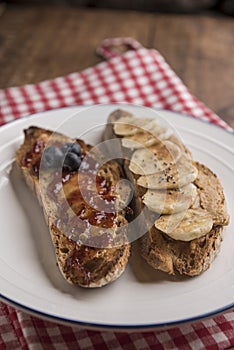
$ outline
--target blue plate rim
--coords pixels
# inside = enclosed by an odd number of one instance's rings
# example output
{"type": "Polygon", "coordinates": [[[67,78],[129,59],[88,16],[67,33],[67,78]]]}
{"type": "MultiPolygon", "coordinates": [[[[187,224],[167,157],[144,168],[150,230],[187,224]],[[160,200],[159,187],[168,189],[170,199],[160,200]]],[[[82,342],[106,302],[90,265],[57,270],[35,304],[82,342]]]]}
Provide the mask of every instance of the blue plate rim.
{"type": "MultiPolygon", "coordinates": [[[[217,309],[213,311],[196,316],[164,323],[135,324],[130,325],[97,323],[93,322],[88,322],[66,318],[43,312],[24,305],[11,299],[8,297],[0,293],[0,300],[11,306],[15,307],[43,319],[47,319],[53,322],[57,322],[72,326],[77,326],[94,329],[95,330],[113,330],[126,331],[130,330],[141,331],[147,331],[151,329],[167,328],[179,326],[188,323],[192,323],[206,319],[228,311],[234,308],[234,302],[223,307],[217,309]]],[[[104,106],[109,107],[117,106],[115,107],[126,106],[124,107],[132,106],[142,108],[148,108],[157,112],[166,112],[187,117],[195,121],[203,123],[224,131],[231,135],[234,135],[234,130],[230,130],[223,128],[216,124],[215,124],[208,120],[200,119],[188,114],[177,111],[173,111],[168,109],[163,109],[146,106],[135,105],[128,103],[110,103],[106,104],[82,105],[75,105],[50,109],[36,112],[36,113],[26,115],[10,121],[0,126],[0,130],[6,128],[12,124],[30,118],[36,118],[42,114],[52,112],[57,110],[81,108],[86,108],[98,106],[104,106]]]]}

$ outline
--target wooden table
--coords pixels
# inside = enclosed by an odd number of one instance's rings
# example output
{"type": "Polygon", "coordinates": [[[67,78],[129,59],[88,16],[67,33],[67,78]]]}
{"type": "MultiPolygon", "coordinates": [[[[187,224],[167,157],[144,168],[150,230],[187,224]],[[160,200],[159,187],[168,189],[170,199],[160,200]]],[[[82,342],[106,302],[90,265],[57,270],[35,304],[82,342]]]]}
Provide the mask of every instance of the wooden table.
{"type": "Polygon", "coordinates": [[[138,40],[147,47],[157,48],[176,72],[195,95],[203,101],[234,128],[234,20],[229,17],[210,15],[169,15],[123,11],[82,9],[75,7],[59,6],[55,7],[41,6],[29,6],[13,4],[5,6],[0,13],[0,87],[4,88],[28,83],[32,83],[81,70],[100,61],[95,54],[95,49],[104,38],[114,36],[131,36],[138,40]]]}

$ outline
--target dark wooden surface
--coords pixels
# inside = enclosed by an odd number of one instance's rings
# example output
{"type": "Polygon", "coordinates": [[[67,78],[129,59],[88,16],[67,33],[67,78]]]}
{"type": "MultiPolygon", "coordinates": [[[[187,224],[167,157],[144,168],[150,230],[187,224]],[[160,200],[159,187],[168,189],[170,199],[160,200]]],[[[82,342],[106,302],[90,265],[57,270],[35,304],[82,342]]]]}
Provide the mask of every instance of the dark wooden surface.
{"type": "Polygon", "coordinates": [[[58,6],[54,7],[12,4],[5,7],[0,13],[0,87],[4,88],[27,83],[32,83],[81,70],[100,61],[95,54],[95,49],[104,38],[114,36],[132,36],[146,46],[158,49],[172,67],[194,94],[234,127],[234,21],[232,17],[205,15],[199,15],[155,14],[125,11],[97,10],[58,6]]]}

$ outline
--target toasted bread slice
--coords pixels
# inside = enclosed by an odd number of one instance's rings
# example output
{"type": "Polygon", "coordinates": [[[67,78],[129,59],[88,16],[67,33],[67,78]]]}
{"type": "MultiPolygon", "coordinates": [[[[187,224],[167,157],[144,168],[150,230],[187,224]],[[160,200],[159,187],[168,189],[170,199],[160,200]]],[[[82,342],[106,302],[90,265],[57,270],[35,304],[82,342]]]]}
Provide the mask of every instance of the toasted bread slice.
{"type": "Polygon", "coordinates": [[[142,255],[151,266],[157,269],[173,274],[177,273],[184,274],[191,276],[198,275],[209,268],[213,260],[220,250],[223,234],[224,225],[229,224],[229,216],[226,209],[225,200],[221,184],[216,175],[204,165],[197,162],[198,174],[197,178],[194,182],[197,186],[199,195],[201,208],[205,209],[212,214],[214,224],[210,232],[203,236],[188,242],[173,239],[153,226],[140,240],[140,250],[142,255]]]}
{"type": "Polygon", "coordinates": [[[89,155],[92,147],[81,140],[75,140],[56,132],[33,126],[24,131],[25,137],[24,141],[16,153],[16,162],[31,190],[35,193],[44,212],[54,246],[58,265],[63,276],[69,283],[89,288],[103,286],[115,280],[124,272],[130,253],[130,246],[125,235],[124,227],[127,223],[124,210],[116,208],[116,202],[119,195],[116,189],[117,184],[122,175],[120,166],[114,161],[110,161],[99,168],[97,174],[92,173],[94,168],[99,165],[94,158],[89,155]],[[43,165],[43,152],[51,144],[60,149],[67,143],[79,143],[81,150],[80,158],[87,163],[79,176],[79,170],[53,168],[43,165]],[[106,213],[104,208],[99,208],[91,205],[91,201],[97,198],[110,203],[106,213]],[[90,201],[84,198],[82,194],[91,195],[90,201]],[[92,177],[90,178],[90,172],[94,175],[94,182],[92,177]],[[122,232],[118,235],[118,228],[122,232]]]}
{"type": "MultiPolygon", "coordinates": [[[[206,212],[212,220],[213,224],[209,232],[197,238],[186,241],[171,238],[168,234],[159,230],[154,225],[150,225],[148,231],[139,240],[139,251],[143,257],[153,268],[172,274],[177,273],[192,276],[198,275],[209,268],[212,261],[219,251],[223,236],[223,227],[229,223],[229,216],[227,212],[224,194],[222,186],[216,175],[204,165],[194,161],[191,159],[191,165],[196,168],[194,174],[196,174],[196,178],[188,176],[187,178],[191,180],[197,191],[196,201],[190,207],[206,212]]],[[[140,175],[134,173],[129,168],[130,160],[124,157],[125,150],[121,143],[122,136],[116,135],[114,125],[120,118],[123,123],[125,118],[131,120],[132,115],[127,112],[120,110],[116,110],[109,116],[107,127],[104,136],[104,140],[115,138],[119,139],[119,146],[123,155],[123,164],[127,178],[134,184],[135,190],[134,200],[132,202],[133,210],[136,216],[145,208],[143,201],[144,196],[147,190],[146,188],[139,185],[140,181],[138,181],[140,175]]],[[[190,150],[173,136],[171,136],[170,140],[180,146],[186,156],[191,157],[190,150]]],[[[131,155],[132,150],[126,150],[131,155]]],[[[166,179],[166,175],[163,175],[162,179],[166,179]]],[[[145,178],[144,176],[144,183],[146,183],[145,178]]],[[[143,157],[143,164],[145,160],[143,157]]],[[[150,210],[148,209],[150,216],[150,210]]]]}

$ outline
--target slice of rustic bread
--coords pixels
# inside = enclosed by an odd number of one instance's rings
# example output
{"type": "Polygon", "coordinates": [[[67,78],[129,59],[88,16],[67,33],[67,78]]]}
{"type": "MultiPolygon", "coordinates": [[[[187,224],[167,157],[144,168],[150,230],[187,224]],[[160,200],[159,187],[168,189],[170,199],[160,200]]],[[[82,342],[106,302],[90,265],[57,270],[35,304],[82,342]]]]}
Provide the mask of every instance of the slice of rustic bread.
{"type": "Polygon", "coordinates": [[[142,255],[151,266],[157,269],[173,274],[178,273],[192,276],[197,275],[209,268],[213,260],[220,250],[221,243],[223,238],[223,233],[224,225],[227,225],[229,221],[229,216],[226,209],[225,200],[221,183],[213,172],[204,165],[196,162],[198,170],[198,176],[194,183],[197,184],[200,201],[200,206],[212,214],[214,221],[214,225],[211,231],[204,236],[187,242],[172,239],[167,235],[159,230],[154,225],[140,240],[140,250],[142,255]]]}
{"type": "MultiPolygon", "coordinates": [[[[16,153],[16,162],[30,188],[36,195],[41,206],[42,206],[49,229],[54,247],[59,268],[64,277],[69,283],[89,288],[103,286],[115,280],[124,272],[130,253],[130,246],[125,235],[124,227],[127,223],[124,210],[118,210],[113,213],[105,213],[101,210],[95,209],[80,196],[83,181],[83,191],[87,190],[88,185],[98,187],[96,183],[90,184],[88,172],[82,172],[81,183],[77,181],[78,171],[68,171],[59,173],[58,169],[42,169],[42,156],[45,149],[52,140],[53,145],[60,147],[65,144],[76,142],[81,146],[81,157],[85,158],[92,147],[79,140],[75,140],[56,132],[37,127],[31,127],[24,131],[25,135],[24,141],[16,153]],[[122,227],[119,235],[115,232],[122,227]]],[[[116,186],[122,175],[120,166],[114,161],[109,161],[98,170],[97,178],[103,182],[99,195],[108,201],[108,194],[113,201],[117,196],[116,186]]]]}
{"type": "Polygon", "coordinates": [[[229,222],[229,214],[228,216],[222,185],[216,174],[213,173],[209,168],[202,164],[196,161],[196,166],[198,170],[198,176],[194,182],[198,189],[199,196],[200,200],[200,206],[210,212],[212,215],[215,226],[220,225],[227,225],[229,222]]]}
{"type": "Polygon", "coordinates": [[[178,241],[174,240],[153,226],[140,240],[139,245],[141,254],[148,263],[154,268],[171,274],[175,274],[177,273],[192,276],[198,275],[209,268],[213,260],[220,250],[221,243],[223,238],[222,234],[223,230],[223,226],[216,226],[205,236],[188,242],[178,241]]]}
{"type": "MultiPolygon", "coordinates": [[[[213,223],[212,229],[205,236],[188,241],[184,241],[172,239],[165,233],[159,230],[152,224],[147,231],[139,240],[139,251],[146,261],[154,268],[172,274],[177,273],[192,276],[198,275],[202,272],[208,269],[212,261],[219,251],[222,240],[223,227],[229,223],[229,216],[226,209],[225,199],[222,186],[216,175],[204,165],[197,162],[193,162],[199,172],[194,184],[197,188],[198,197],[196,201],[196,206],[204,209],[212,215],[213,223]]],[[[135,190],[134,200],[132,202],[133,210],[136,216],[144,209],[144,205],[142,201],[142,197],[145,193],[146,189],[136,184],[139,176],[129,170],[129,159],[124,159],[123,163],[126,175],[130,181],[134,184],[135,190]]],[[[121,147],[121,137],[115,134],[113,124],[121,118],[129,118],[129,113],[121,110],[117,110],[110,115],[104,136],[104,140],[115,138],[119,140],[120,149],[121,147]]],[[[182,145],[186,154],[191,155],[188,149],[182,145]]],[[[126,151],[121,148],[122,155],[126,151]]]]}

